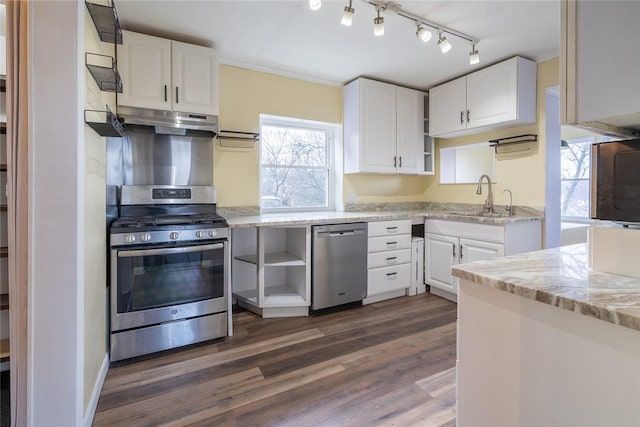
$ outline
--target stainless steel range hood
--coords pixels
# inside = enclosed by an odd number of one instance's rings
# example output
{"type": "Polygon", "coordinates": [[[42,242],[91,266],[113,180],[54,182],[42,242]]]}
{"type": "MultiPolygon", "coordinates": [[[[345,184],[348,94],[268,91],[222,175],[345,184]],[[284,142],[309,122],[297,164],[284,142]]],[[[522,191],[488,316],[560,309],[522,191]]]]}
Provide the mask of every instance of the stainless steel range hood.
{"type": "Polygon", "coordinates": [[[154,127],[155,133],[159,134],[182,135],[186,135],[188,130],[195,130],[199,131],[210,132],[212,137],[216,135],[218,131],[218,117],[210,115],[202,114],[184,113],[122,106],[118,106],[117,112],[118,117],[123,120],[125,126],[128,124],[141,125],[154,127]]]}

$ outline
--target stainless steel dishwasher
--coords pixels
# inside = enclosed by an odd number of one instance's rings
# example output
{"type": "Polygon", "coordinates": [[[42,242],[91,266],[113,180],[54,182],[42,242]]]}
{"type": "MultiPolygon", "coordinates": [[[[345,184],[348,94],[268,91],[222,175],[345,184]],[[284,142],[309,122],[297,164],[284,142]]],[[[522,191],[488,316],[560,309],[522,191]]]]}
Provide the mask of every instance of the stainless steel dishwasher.
{"type": "Polygon", "coordinates": [[[313,226],[312,257],[312,311],[336,306],[348,303],[360,301],[367,296],[367,223],[348,223],[331,225],[313,226]]]}

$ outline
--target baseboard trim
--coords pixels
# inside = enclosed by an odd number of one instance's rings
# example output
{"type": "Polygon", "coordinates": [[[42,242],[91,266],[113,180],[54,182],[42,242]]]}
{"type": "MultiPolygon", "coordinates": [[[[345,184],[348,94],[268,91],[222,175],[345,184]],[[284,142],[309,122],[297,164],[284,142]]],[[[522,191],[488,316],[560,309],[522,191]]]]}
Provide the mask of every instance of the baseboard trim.
{"type": "Polygon", "coordinates": [[[98,375],[86,413],[85,413],[83,425],[86,427],[91,427],[94,417],[101,391],[103,387],[106,376],[110,365],[109,354],[106,352],[103,361],[99,370],[98,375]]]}

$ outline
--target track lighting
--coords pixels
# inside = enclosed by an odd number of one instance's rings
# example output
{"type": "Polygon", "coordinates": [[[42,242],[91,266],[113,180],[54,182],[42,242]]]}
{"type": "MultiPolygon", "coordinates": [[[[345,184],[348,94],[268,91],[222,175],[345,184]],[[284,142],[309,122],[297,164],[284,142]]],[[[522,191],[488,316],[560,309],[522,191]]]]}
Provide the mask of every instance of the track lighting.
{"type": "Polygon", "coordinates": [[[443,54],[448,52],[451,48],[452,46],[443,34],[442,31],[439,31],[439,38],[437,42],[437,43],[441,50],[443,54]]]}
{"type": "Polygon", "coordinates": [[[322,4],[321,0],[309,0],[309,6],[312,11],[315,11],[321,8],[322,4]]]}
{"type": "MultiPolygon", "coordinates": [[[[475,65],[479,63],[479,56],[476,46],[480,40],[472,36],[432,21],[403,9],[401,5],[393,1],[383,0],[363,0],[364,3],[374,6],[377,15],[374,19],[374,36],[382,36],[384,33],[384,19],[380,13],[393,17],[398,16],[411,21],[416,25],[416,36],[425,43],[429,41],[436,31],[438,36],[437,44],[443,54],[452,49],[452,45],[447,38],[444,33],[450,37],[456,37],[465,40],[471,44],[472,48],[469,54],[469,60],[471,65],[475,65]]],[[[353,21],[355,10],[353,7],[353,0],[349,0],[348,5],[344,7],[344,11],[340,23],[346,26],[351,26],[353,21]]],[[[312,10],[318,10],[321,6],[321,0],[309,0],[309,5],[312,10]]]]}
{"type": "Polygon", "coordinates": [[[382,36],[384,33],[384,18],[380,16],[380,12],[382,9],[382,7],[376,7],[377,11],[377,16],[374,20],[374,35],[377,36],[382,36]]]}
{"type": "Polygon", "coordinates": [[[418,23],[417,26],[416,32],[416,36],[421,40],[426,43],[427,42],[431,39],[432,35],[432,33],[424,27],[418,23]]]}
{"type": "Polygon", "coordinates": [[[349,6],[345,6],[343,14],[341,21],[341,24],[347,26],[351,26],[355,10],[352,6],[352,0],[349,0],[349,6]]]}
{"type": "Polygon", "coordinates": [[[479,54],[475,47],[475,43],[474,45],[473,43],[471,52],[469,53],[470,61],[470,65],[474,65],[479,63],[479,54]]]}

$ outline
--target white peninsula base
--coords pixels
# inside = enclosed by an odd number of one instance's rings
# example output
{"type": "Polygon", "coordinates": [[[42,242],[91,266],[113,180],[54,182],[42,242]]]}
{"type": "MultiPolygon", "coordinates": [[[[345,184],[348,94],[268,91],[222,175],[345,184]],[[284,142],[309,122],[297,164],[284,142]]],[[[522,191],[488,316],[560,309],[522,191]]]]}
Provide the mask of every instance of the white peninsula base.
{"type": "Polygon", "coordinates": [[[457,423],[458,427],[509,426],[530,427],[575,426],[640,426],[640,331],[624,327],[471,282],[460,278],[458,295],[457,423]]]}

